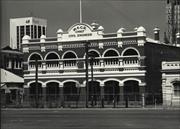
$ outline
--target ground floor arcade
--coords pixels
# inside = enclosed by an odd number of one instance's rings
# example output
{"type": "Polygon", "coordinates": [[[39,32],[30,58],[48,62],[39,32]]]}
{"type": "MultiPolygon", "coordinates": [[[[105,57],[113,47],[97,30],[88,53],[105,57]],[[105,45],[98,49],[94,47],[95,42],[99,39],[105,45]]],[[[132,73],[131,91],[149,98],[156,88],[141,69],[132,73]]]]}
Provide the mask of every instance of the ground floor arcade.
{"type": "Polygon", "coordinates": [[[117,79],[109,79],[102,81],[98,80],[94,81],[89,81],[88,83],[88,87],[86,87],[86,83],[85,81],[81,84],[79,81],[75,80],[66,80],[62,82],[61,82],[57,80],[49,80],[45,82],[39,80],[37,84],[33,81],[28,82],[26,87],[25,85],[24,89],[24,101],[27,101],[30,105],[37,106],[37,104],[42,106],[53,107],[69,106],[74,105],[74,106],[81,105],[81,106],[85,105],[85,103],[91,106],[102,106],[102,104],[107,105],[122,105],[126,103],[126,101],[136,103],[140,102],[139,104],[143,103],[142,102],[142,96],[145,92],[145,83],[138,79],[133,78],[131,79],[125,79],[124,81],[120,81],[117,79]]]}

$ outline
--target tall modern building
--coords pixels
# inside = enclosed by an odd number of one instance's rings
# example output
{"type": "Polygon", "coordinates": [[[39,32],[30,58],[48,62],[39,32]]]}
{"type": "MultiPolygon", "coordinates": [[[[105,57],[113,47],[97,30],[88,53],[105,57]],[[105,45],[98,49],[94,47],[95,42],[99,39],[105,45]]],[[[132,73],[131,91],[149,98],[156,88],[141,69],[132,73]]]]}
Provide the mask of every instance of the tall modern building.
{"type": "Polygon", "coordinates": [[[20,51],[21,47],[22,39],[24,35],[28,35],[29,36],[33,39],[40,38],[41,35],[46,35],[47,20],[39,18],[31,17],[26,17],[24,18],[16,18],[10,19],[10,47],[14,49],[19,49],[20,51]]]}
{"type": "Polygon", "coordinates": [[[169,43],[172,44],[177,44],[176,35],[176,34],[180,32],[180,0],[167,0],[167,25],[168,23],[167,30],[167,38],[169,43]]]}

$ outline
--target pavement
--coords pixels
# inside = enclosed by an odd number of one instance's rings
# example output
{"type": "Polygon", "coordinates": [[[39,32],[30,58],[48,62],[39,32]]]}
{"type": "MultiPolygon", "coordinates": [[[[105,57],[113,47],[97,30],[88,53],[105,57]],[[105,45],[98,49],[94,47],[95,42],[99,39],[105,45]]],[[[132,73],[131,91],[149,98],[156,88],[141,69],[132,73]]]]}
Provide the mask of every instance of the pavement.
{"type": "Polygon", "coordinates": [[[175,108],[171,109],[155,108],[157,109],[151,108],[72,108],[58,108],[60,109],[54,108],[32,109],[26,108],[28,109],[19,109],[13,108],[15,109],[2,109],[1,123],[2,129],[180,129],[180,110],[175,108]]]}

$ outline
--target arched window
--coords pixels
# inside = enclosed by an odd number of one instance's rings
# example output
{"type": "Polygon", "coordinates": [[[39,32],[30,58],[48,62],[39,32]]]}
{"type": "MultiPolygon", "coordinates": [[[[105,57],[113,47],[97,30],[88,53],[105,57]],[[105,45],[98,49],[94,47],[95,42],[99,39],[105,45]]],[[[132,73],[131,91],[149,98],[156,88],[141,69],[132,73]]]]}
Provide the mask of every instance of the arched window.
{"type": "Polygon", "coordinates": [[[100,63],[99,59],[94,59],[94,58],[99,57],[99,55],[96,51],[92,50],[93,51],[89,51],[89,58],[93,57],[92,59],[94,60],[90,60],[93,61],[93,65],[95,66],[100,65],[99,61],[100,63]]]}
{"type": "Polygon", "coordinates": [[[66,55],[63,56],[63,59],[67,59],[69,60],[64,60],[64,67],[70,67],[78,65],[77,64],[75,58],[77,58],[75,54],[72,52],[68,52],[64,54],[66,55]]]}
{"type": "Polygon", "coordinates": [[[30,56],[29,60],[32,60],[30,61],[35,60],[37,59],[38,60],[42,60],[40,55],[38,54],[34,54],[30,56]]]}
{"type": "Polygon", "coordinates": [[[118,60],[117,56],[118,58],[118,53],[114,50],[108,50],[104,55],[104,57],[108,57],[105,59],[104,60],[105,65],[118,65],[118,60]]]}
{"type": "Polygon", "coordinates": [[[122,55],[123,56],[126,58],[123,58],[123,64],[126,65],[135,65],[133,64],[137,65],[139,62],[138,58],[139,54],[138,53],[135,49],[131,48],[129,48],[123,52],[122,55]]]}
{"type": "Polygon", "coordinates": [[[57,54],[55,53],[49,53],[46,58],[46,61],[47,67],[58,67],[58,60],[59,58],[57,54]]]}
{"type": "Polygon", "coordinates": [[[29,64],[30,68],[35,68],[35,62],[36,58],[38,62],[38,67],[41,67],[42,61],[41,63],[42,59],[42,58],[39,54],[35,53],[33,54],[29,57],[29,64]]]}
{"type": "Polygon", "coordinates": [[[137,50],[136,52],[134,49],[129,49],[127,50],[123,53],[123,56],[136,56],[137,55],[138,56],[137,50]]]}

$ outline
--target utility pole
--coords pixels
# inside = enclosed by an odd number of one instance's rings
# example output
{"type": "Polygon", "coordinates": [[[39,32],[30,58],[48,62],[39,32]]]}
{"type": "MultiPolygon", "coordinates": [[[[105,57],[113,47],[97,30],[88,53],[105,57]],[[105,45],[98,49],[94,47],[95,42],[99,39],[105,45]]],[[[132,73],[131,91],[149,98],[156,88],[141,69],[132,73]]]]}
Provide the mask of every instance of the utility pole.
{"type": "Polygon", "coordinates": [[[89,94],[88,91],[89,93],[88,89],[89,91],[88,80],[88,63],[89,53],[88,55],[89,45],[88,47],[89,43],[87,40],[85,43],[85,51],[86,55],[85,62],[86,71],[85,69],[86,73],[86,108],[88,108],[88,100],[89,94]]]}
{"type": "Polygon", "coordinates": [[[39,104],[38,100],[39,102],[39,94],[38,96],[39,92],[38,81],[38,60],[36,55],[35,62],[35,90],[36,90],[35,94],[36,92],[35,96],[36,108],[38,108],[39,104]]]}
{"type": "Polygon", "coordinates": [[[95,91],[94,93],[93,79],[93,65],[94,55],[90,53],[89,57],[90,55],[90,59],[91,73],[91,97],[92,101],[91,99],[92,103],[92,106],[94,106],[94,102],[95,94],[94,95],[95,91]]]}

